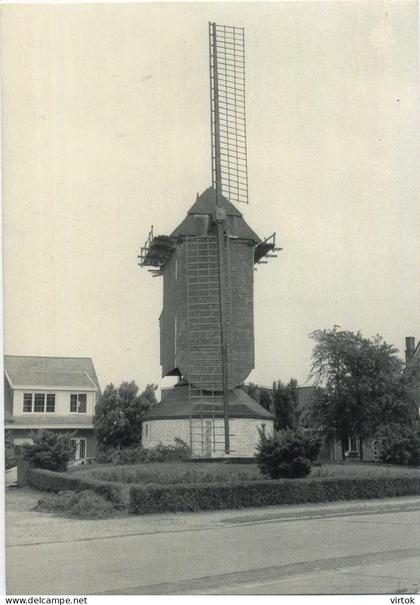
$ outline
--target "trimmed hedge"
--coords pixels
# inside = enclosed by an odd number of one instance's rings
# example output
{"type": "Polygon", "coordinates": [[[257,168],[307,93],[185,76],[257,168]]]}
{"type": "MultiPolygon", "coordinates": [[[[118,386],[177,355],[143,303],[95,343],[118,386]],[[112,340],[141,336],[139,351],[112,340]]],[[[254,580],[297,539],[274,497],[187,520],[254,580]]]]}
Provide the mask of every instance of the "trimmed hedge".
{"type": "Polygon", "coordinates": [[[87,479],[64,473],[60,473],[44,469],[32,468],[27,471],[27,483],[33,487],[42,490],[55,492],[66,491],[75,491],[92,490],[97,494],[112,502],[116,509],[122,509],[126,507],[123,497],[122,491],[124,487],[122,483],[108,482],[95,479],[87,479]]]}
{"type": "Polygon", "coordinates": [[[361,478],[313,479],[309,478],[289,480],[266,480],[238,483],[240,484],[226,483],[170,485],[133,485],[130,489],[130,512],[137,514],[146,514],[162,512],[192,511],[230,509],[274,505],[285,505],[358,499],[367,499],[414,495],[420,495],[420,477],[385,478],[361,478]]]}

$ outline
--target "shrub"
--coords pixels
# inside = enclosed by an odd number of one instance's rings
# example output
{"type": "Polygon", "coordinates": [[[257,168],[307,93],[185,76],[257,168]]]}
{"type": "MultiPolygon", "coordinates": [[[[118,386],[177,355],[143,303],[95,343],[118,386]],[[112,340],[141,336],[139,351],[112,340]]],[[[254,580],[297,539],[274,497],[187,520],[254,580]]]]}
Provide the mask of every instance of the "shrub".
{"type": "Polygon", "coordinates": [[[315,433],[308,430],[304,430],[303,434],[305,455],[312,463],[318,458],[322,443],[322,440],[319,433],[315,433]]]}
{"type": "Polygon", "coordinates": [[[36,510],[44,512],[63,512],[69,509],[73,501],[76,492],[67,490],[59,492],[53,495],[48,495],[40,499],[35,509],[36,510]]]}
{"type": "Polygon", "coordinates": [[[419,426],[410,427],[393,424],[381,428],[377,436],[380,461],[391,464],[406,465],[416,466],[420,464],[420,433],[419,426]]]}
{"type": "Polygon", "coordinates": [[[286,479],[245,482],[236,484],[224,483],[177,485],[133,485],[130,489],[130,511],[136,514],[144,514],[170,512],[228,509],[274,505],[284,505],[343,500],[380,498],[396,496],[420,495],[420,477],[383,477],[371,479],[357,478],[318,479],[306,478],[290,481],[286,479]]]}
{"type": "Polygon", "coordinates": [[[70,443],[74,433],[61,433],[45,430],[31,433],[33,444],[26,444],[22,447],[24,459],[30,462],[36,467],[56,471],[65,471],[69,462],[72,458],[75,452],[76,447],[70,443]]]}
{"type": "Polygon", "coordinates": [[[102,451],[99,456],[99,461],[105,463],[116,465],[122,465],[137,464],[153,462],[157,462],[178,461],[190,458],[190,448],[182,439],[174,438],[175,445],[166,446],[162,444],[149,449],[144,448],[140,446],[120,448],[109,448],[102,451]]]}
{"type": "Polygon", "coordinates": [[[145,461],[146,455],[146,450],[141,446],[130,446],[132,447],[118,448],[109,448],[102,450],[98,456],[99,462],[109,464],[117,465],[138,464],[145,461]]]}
{"type": "Polygon", "coordinates": [[[8,432],[5,432],[5,466],[6,470],[14,467],[17,463],[17,459],[16,454],[15,447],[8,432]]]}
{"type": "Polygon", "coordinates": [[[180,461],[190,457],[190,449],[185,442],[178,438],[175,438],[175,445],[166,446],[162,444],[146,450],[146,462],[163,462],[180,460],[180,461]]]}
{"type": "Polygon", "coordinates": [[[112,503],[96,493],[92,490],[86,490],[81,492],[65,491],[52,496],[47,496],[39,501],[36,510],[48,512],[56,512],[63,513],[67,516],[82,518],[106,518],[114,515],[116,510],[112,503]]]}
{"type": "Polygon", "coordinates": [[[47,470],[37,468],[28,470],[27,480],[29,485],[37,489],[56,492],[67,491],[73,491],[92,490],[97,494],[112,502],[114,507],[118,509],[122,509],[126,506],[124,499],[122,490],[123,486],[119,483],[102,481],[94,479],[88,479],[67,473],[59,473],[47,470]]]}
{"type": "Polygon", "coordinates": [[[257,446],[256,462],[262,474],[272,479],[285,478],[295,478],[308,476],[311,470],[311,461],[309,456],[314,454],[314,444],[301,433],[289,430],[278,432],[274,432],[273,436],[267,436],[260,430],[260,440],[257,446]]]}

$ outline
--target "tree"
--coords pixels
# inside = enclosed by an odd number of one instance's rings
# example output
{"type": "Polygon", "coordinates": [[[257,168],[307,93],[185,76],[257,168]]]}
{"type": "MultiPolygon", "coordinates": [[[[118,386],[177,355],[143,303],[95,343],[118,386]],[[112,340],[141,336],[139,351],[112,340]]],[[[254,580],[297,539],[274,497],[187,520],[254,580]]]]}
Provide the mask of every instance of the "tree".
{"type": "Polygon", "coordinates": [[[418,466],[420,462],[420,426],[418,422],[414,427],[408,426],[403,426],[393,423],[380,428],[376,436],[378,445],[379,457],[380,461],[385,463],[392,464],[418,466]]]}
{"type": "Polygon", "coordinates": [[[329,330],[318,330],[309,335],[315,342],[310,376],[321,389],[318,389],[311,405],[311,417],[326,438],[331,440],[336,435],[341,439],[343,459],[348,435],[358,436],[360,440],[360,453],[363,460],[363,441],[368,437],[374,436],[381,426],[395,422],[400,425],[410,426],[415,422],[417,411],[413,393],[413,374],[405,370],[403,362],[396,356],[397,350],[378,336],[372,339],[364,338],[360,332],[355,333],[334,328],[329,330]]]}
{"type": "Polygon", "coordinates": [[[245,384],[242,386],[243,390],[252,398],[256,401],[258,402],[259,397],[258,396],[258,387],[259,386],[254,383],[250,382],[251,383],[245,384]]]}
{"type": "Polygon", "coordinates": [[[272,410],[276,418],[275,421],[275,430],[281,430],[287,429],[296,430],[298,427],[301,413],[299,408],[298,397],[297,380],[291,379],[287,385],[283,383],[279,380],[273,383],[272,400],[272,410]]]}
{"type": "Polygon", "coordinates": [[[271,411],[272,404],[272,400],[271,395],[269,389],[261,387],[254,383],[251,382],[246,385],[242,385],[242,389],[253,399],[257,402],[268,411],[271,411]]]}
{"type": "Polygon", "coordinates": [[[272,407],[272,398],[270,393],[269,390],[265,389],[261,389],[259,396],[259,404],[268,411],[271,411],[272,407]]]}
{"type": "Polygon", "coordinates": [[[99,444],[102,448],[113,447],[125,447],[141,444],[141,430],[143,417],[150,407],[156,403],[155,393],[157,386],[149,383],[143,392],[138,394],[139,388],[135,382],[124,382],[117,388],[111,383],[105,389],[96,406],[94,423],[95,433],[99,444]]]}

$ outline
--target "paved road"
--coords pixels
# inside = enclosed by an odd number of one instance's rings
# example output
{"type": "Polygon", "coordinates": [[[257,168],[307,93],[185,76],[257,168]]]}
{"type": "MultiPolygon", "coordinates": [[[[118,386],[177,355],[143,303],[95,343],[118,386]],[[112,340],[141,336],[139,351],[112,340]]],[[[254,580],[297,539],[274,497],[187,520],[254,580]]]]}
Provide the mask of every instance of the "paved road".
{"type": "Polygon", "coordinates": [[[378,501],[257,509],[191,514],[120,518],[107,521],[75,521],[18,509],[10,511],[7,538],[7,594],[323,594],[417,592],[420,587],[420,498],[400,498],[378,501]]]}

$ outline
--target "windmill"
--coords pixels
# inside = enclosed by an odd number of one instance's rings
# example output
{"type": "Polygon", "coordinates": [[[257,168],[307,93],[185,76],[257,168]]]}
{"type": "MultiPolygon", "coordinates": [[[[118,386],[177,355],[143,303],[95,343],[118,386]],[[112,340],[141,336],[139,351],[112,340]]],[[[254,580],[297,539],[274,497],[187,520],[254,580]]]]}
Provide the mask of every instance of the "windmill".
{"type": "MultiPolygon", "coordinates": [[[[248,204],[248,186],[245,96],[245,41],[243,28],[225,26],[209,23],[210,120],[211,126],[211,187],[198,197],[184,220],[169,236],[155,235],[152,228],[139,256],[139,266],[147,266],[154,276],[163,276],[163,309],[160,320],[162,376],[179,375],[179,385],[162,399],[160,414],[156,417],[159,406],[148,415],[151,430],[158,430],[157,421],[185,419],[188,412],[188,439],[193,455],[201,457],[224,455],[240,455],[241,446],[232,447],[232,419],[243,417],[257,419],[272,419],[271,415],[255,408],[240,386],[254,367],[253,280],[254,264],[267,262],[264,257],[272,257],[277,250],[275,233],[262,241],[247,224],[234,204],[248,204]]],[[[176,430],[185,437],[185,426],[176,430]]]]}

